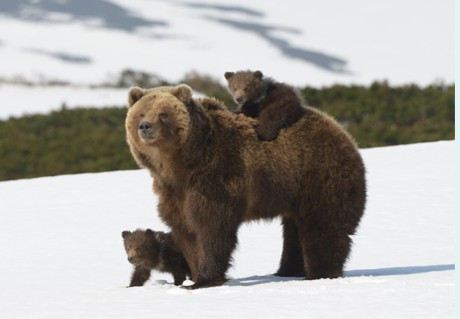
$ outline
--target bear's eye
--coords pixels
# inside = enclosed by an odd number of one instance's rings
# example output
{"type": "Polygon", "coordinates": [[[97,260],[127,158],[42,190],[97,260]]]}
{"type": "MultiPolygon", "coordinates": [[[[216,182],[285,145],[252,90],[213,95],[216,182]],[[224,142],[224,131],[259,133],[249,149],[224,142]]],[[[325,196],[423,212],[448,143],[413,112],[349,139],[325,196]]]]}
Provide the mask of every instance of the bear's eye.
{"type": "Polygon", "coordinates": [[[160,119],[165,120],[169,118],[169,113],[165,112],[163,112],[159,113],[159,115],[160,119]]]}

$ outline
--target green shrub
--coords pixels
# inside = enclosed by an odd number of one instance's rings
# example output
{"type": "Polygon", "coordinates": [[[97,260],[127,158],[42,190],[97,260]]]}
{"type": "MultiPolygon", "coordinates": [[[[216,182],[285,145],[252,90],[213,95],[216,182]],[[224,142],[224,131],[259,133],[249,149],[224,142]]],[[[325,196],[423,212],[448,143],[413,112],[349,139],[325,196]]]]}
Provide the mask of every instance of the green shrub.
{"type": "Polygon", "coordinates": [[[0,180],[64,174],[105,171],[137,168],[125,141],[124,121],[126,113],[126,108],[107,108],[105,109],[64,109],[45,115],[34,115],[15,118],[0,122],[0,180]]]}
{"type": "Polygon", "coordinates": [[[208,96],[214,97],[224,102],[230,110],[234,110],[236,106],[233,101],[233,99],[226,87],[221,84],[218,80],[212,77],[207,75],[203,75],[196,72],[188,72],[185,76],[179,83],[186,83],[195,90],[208,96]]]}
{"type": "Polygon", "coordinates": [[[453,85],[436,84],[423,88],[413,85],[408,85],[396,87],[390,87],[387,82],[376,82],[368,87],[362,86],[342,86],[338,85],[321,89],[305,88],[301,90],[309,104],[317,107],[333,116],[346,127],[359,143],[360,147],[370,147],[454,139],[455,123],[455,89],[453,85]]]}
{"type": "MultiPolygon", "coordinates": [[[[137,168],[125,140],[124,122],[127,108],[121,107],[99,109],[68,109],[64,108],[46,115],[32,115],[0,121],[0,180],[4,180],[63,174],[106,171],[137,168]]],[[[454,85],[435,84],[424,88],[413,85],[391,87],[385,82],[376,82],[369,86],[344,86],[338,85],[319,89],[306,87],[300,90],[310,104],[334,116],[354,137],[362,148],[379,146],[454,139],[455,123],[455,89],[454,85]]],[[[226,88],[213,78],[192,73],[183,80],[197,90],[224,100],[227,105],[234,105],[226,88]]],[[[134,81],[128,85],[150,87],[134,81]]]]}

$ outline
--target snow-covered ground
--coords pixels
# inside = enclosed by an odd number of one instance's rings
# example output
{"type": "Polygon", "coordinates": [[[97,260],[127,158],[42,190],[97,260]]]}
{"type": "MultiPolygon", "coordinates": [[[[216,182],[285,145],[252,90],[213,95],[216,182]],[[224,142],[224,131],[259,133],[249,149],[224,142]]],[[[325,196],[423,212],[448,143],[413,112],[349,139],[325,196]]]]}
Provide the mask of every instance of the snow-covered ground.
{"type": "Polygon", "coordinates": [[[4,104],[0,106],[0,120],[9,118],[13,116],[18,117],[28,114],[47,113],[51,111],[60,109],[64,105],[69,108],[86,107],[96,107],[123,106],[127,100],[128,90],[115,88],[101,88],[95,89],[86,87],[58,86],[31,86],[33,87],[14,85],[0,85],[0,99],[4,104]]]}
{"type": "MultiPolygon", "coordinates": [[[[109,81],[126,68],[154,73],[172,82],[177,82],[192,70],[211,75],[224,82],[224,71],[244,69],[259,69],[278,80],[300,86],[310,85],[316,87],[335,84],[368,84],[376,80],[386,80],[395,85],[411,83],[426,85],[437,81],[454,82],[454,1],[423,0],[388,1],[342,0],[305,1],[247,0],[16,0],[0,2],[0,80],[24,79],[39,83],[49,80],[59,80],[83,86],[109,81]]],[[[89,106],[102,107],[126,102],[116,90],[60,87],[35,89],[0,84],[0,119],[26,113],[43,112],[58,109],[64,101],[68,106],[89,106]]]]}
{"type": "MultiPolygon", "coordinates": [[[[290,318],[453,318],[455,309],[454,292],[455,249],[454,244],[455,168],[454,141],[362,150],[369,181],[368,205],[343,279],[308,281],[273,277],[281,252],[281,235],[279,221],[244,225],[240,232],[240,243],[230,275],[233,279],[222,287],[190,291],[173,286],[171,276],[155,273],[145,287],[127,289],[131,269],[122,246],[121,231],[140,227],[167,230],[156,215],[156,199],[151,190],[151,179],[147,172],[138,170],[0,182],[0,318],[290,318]]],[[[16,0],[0,2],[0,80],[22,78],[40,83],[51,79],[72,82],[74,86],[32,87],[0,83],[0,120],[29,113],[44,113],[62,107],[124,105],[127,89],[90,89],[90,85],[108,81],[122,70],[128,68],[154,73],[174,83],[192,70],[222,79],[225,70],[260,69],[266,74],[294,85],[368,84],[376,80],[387,80],[394,85],[412,83],[426,85],[437,81],[454,82],[454,2],[430,0],[381,1],[351,0],[297,1],[253,0],[16,0]]]]}
{"type": "Polygon", "coordinates": [[[122,246],[121,231],[139,227],[166,230],[156,214],[156,199],[151,190],[151,177],[143,170],[63,176],[0,182],[0,318],[277,318],[454,318],[455,208],[455,142],[449,141],[362,150],[367,169],[368,187],[368,205],[358,233],[354,237],[355,244],[344,279],[307,281],[274,277],[270,275],[276,270],[281,251],[281,236],[279,222],[246,224],[239,233],[240,243],[230,275],[233,279],[221,287],[189,291],[174,286],[170,275],[154,273],[144,287],[126,289],[131,270],[122,246]]]}

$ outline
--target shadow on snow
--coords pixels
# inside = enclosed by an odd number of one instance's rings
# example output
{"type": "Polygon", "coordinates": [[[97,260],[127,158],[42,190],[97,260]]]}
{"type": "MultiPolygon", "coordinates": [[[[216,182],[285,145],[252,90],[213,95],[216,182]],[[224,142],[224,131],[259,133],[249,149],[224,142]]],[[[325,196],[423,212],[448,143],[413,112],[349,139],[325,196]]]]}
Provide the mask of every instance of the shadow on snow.
{"type": "Polygon", "coordinates": [[[58,13],[67,15],[70,20],[78,20],[83,21],[91,19],[96,19],[102,22],[102,26],[106,28],[122,30],[131,32],[140,27],[146,27],[167,26],[168,24],[164,21],[147,19],[135,14],[116,4],[105,0],[83,0],[73,1],[51,0],[32,1],[28,0],[17,0],[13,1],[0,1],[0,13],[16,18],[32,21],[56,22],[49,16],[49,13],[58,13]]]}
{"type": "MultiPolygon", "coordinates": [[[[357,277],[372,277],[387,276],[408,275],[432,272],[455,270],[455,264],[446,264],[442,265],[416,266],[383,268],[375,269],[366,269],[345,271],[344,278],[357,277]]],[[[265,276],[253,276],[241,278],[230,279],[226,284],[226,286],[251,286],[270,283],[279,282],[299,281],[304,279],[301,277],[280,277],[272,275],[265,276]]]]}

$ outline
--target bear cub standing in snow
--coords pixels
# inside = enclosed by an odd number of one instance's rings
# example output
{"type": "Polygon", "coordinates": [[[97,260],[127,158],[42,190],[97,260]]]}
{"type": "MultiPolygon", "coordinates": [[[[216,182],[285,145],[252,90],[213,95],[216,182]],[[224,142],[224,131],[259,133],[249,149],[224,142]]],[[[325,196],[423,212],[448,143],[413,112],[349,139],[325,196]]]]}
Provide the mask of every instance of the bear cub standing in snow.
{"type": "Polygon", "coordinates": [[[226,72],[224,75],[227,80],[229,88],[233,97],[239,108],[239,112],[253,118],[257,118],[259,122],[256,128],[257,134],[260,140],[270,141],[275,139],[281,129],[290,126],[299,120],[306,111],[305,102],[297,90],[287,84],[276,82],[270,78],[264,78],[261,71],[239,71],[237,72],[226,72]]]}
{"type": "Polygon", "coordinates": [[[175,285],[181,285],[186,278],[186,276],[190,276],[190,270],[184,257],[180,251],[176,246],[171,233],[166,233],[158,231],[153,231],[149,229],[143,230],[139,229],[133,232],[127,231],[122,231],[122,236],[124,240],[124,246],[130,263],[134,265],[134,270],[129,287],[138,286],[142,286],[150,277],[151,270],[170,273],[173,275],[175,285]]]}

